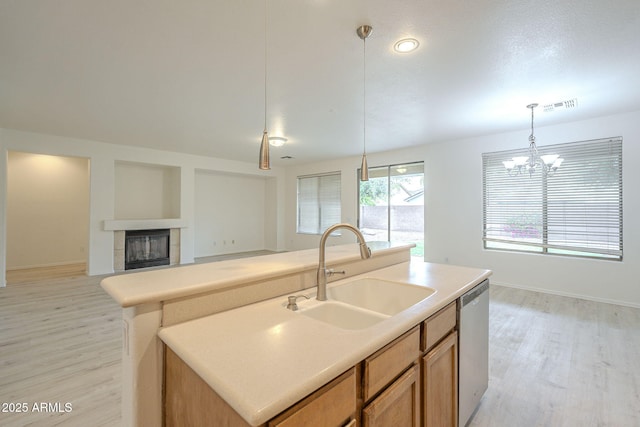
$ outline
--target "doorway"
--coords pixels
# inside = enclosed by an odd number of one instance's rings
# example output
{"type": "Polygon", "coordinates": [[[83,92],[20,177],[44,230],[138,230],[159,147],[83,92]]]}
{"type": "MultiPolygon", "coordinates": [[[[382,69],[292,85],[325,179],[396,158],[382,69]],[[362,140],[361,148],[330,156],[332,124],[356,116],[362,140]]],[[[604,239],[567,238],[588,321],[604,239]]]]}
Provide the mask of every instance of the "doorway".
{"type": "Polygon", "coordinates": [[[25,282],[37,277],[62,277],[80,273],[85,274],[88,255],[90,187],[89,179],[90,163],[88,158],[56,156],[13,151],[9,151],[7,161],[6,274],[8,284],[25,282]]]}
{"type": "Polygon", "coordinates": [[[358,221],[359,227],[368,240],[383,241],[398,241],[415,243],[416,247],[411,250],[411,256],[424,257],[424,162],[408,163],[369,168],[369,181],[359,181],[359,199],[358,221]]]}

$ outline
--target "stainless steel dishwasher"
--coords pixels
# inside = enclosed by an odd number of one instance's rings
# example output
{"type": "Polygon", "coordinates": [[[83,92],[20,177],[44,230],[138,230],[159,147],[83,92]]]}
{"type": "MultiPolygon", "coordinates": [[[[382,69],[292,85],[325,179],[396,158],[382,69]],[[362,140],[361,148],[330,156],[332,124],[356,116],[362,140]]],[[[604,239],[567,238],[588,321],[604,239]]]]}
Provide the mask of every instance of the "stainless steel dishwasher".
{"type": "Polygon", "coordinates": [[[459,298],[458,310],[459,334],[459,389],[458,418],[459,426],[465,426],[476,409],[484,393],[488,387],[488,344],[489,322],[489,281],[487,279],[459,298]]]}

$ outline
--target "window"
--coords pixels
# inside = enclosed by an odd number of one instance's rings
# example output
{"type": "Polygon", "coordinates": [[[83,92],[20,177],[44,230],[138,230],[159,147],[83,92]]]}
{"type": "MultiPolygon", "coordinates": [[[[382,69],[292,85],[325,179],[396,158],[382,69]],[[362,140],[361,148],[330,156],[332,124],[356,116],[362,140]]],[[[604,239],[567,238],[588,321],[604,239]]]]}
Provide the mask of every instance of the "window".
{"type": "Polygon", "coordinates": [[[547,254],[580,256],[618,260],[622,260],[622,137],[538,147],[540,155],[552,153],[558,154],[565,160],[555,173],[546,175],[537,171],[531,176],[526,172],[521,175],[510,176],[501,161],[517,156],[527,155],[527,149],[487,153],[483,153],[483,239],[485,248],[534,252],[547,254]]]}
{"type": "Polygon", "coordinates": [[[297,202],[298,206],[297,223],[297,233],[321,234],[332,224],[340,222],[341,218],[341,176],[339,172],[318,175],[302,176],[298,177],[297,202]]]}
{"type": "Polygon", "coordinates": [[[358,224],[367,240],[376,241],[394,241],[412,242],[416,244],[411,253],[415,256],[424,256],[424,162],[402,164],[369,168],[369,181],[359,183],[359,213],[358,224]]]}

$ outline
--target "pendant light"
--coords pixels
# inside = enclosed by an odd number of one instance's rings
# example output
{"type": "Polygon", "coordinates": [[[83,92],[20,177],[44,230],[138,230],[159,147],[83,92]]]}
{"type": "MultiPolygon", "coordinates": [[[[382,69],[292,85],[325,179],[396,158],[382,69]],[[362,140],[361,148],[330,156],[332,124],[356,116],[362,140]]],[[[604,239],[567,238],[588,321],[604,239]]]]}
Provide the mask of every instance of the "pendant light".
{"type": "Polygon", "coordinates": [[[264,126],[259,155],[259,169],[264,170],[270,170],[269,144],[269,139],[267,129],[267,0],[265,0],[264,33],[264,126]]]}
{"type": "Polygon", "coordinates": [[[357,28],[357,34],[363,41],[363,152],[360,173],[360,181],[369,181],[368,168],[366,156],[366,38],[372,33],[372,27],[368,25],[364,25],[357,28]]]}

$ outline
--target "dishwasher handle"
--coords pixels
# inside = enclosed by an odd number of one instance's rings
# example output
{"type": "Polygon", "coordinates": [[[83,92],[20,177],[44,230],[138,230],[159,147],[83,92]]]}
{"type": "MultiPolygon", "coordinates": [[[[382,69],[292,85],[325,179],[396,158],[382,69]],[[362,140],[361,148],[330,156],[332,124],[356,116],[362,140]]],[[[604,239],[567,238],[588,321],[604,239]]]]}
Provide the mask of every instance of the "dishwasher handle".
{"type": "Polygon", "coordinates": [[[461,308],[467,305],[473,301],[483,293],[489,289],[489,280],[485,280],[484,282],[472,289],[472,290],[461,296],[461,308]]]}

